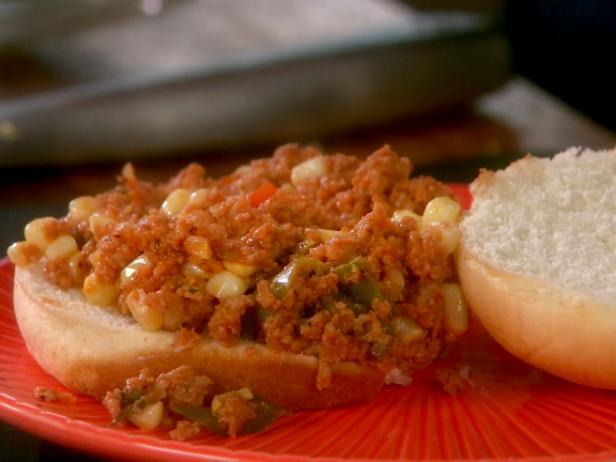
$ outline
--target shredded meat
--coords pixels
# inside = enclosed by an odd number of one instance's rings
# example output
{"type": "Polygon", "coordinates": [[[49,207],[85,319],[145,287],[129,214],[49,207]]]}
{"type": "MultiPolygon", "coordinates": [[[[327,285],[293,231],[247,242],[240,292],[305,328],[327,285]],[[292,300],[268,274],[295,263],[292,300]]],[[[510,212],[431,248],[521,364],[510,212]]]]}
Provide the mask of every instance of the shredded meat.
{"type": "Polygon", "coordinates": [[[180,420],[176,423],[176,427],[172,430],[169,433],[170,438],[177,441],[183,441],[187,440],[192,439],[198,436],[201,431],[201,429],[198,423],[187,420],[180,420]]]}
{"type": "Polygon", "coordinates": [[[72,403],[76,401],[76,397],[72,393],[64,391],[60,391],[52,388],[39,386],[34,389],[33,393],[36,398],[42,401],[53,402],[72,403]]]}

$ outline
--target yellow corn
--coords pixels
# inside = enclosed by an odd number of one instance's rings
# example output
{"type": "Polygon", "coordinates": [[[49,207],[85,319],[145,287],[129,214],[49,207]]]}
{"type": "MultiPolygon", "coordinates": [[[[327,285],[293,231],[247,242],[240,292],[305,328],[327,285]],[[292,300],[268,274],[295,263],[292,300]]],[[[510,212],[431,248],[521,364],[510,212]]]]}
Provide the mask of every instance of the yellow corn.
{"type": "Polygon", "coordinates": [[[403,343],[410,343],[423,337],[425,333],[423,329],[417,322],[412,319],[406,318],[397,318],[392,321],[392,325],[397,336],[403,343]]]}
{"type": "Polygon", "coordinates": [[[47,258],[51,260],[56,259],[68,259],[79,251],[78,246],[76,240],[72,236],[68,235],[64,235],[57,238],[50,243],[49,244],[45,252],[47,258]]]}
{"type": "Polygon", "coordinates": [[[97,249],[92,252],[88,257],[89,263],[93,266],[97,266],[101,260],[103,254],[101,250],[97,249]]]}
{"type": "Polygon", "coordinates": [[[317,156],[303,162],[294,167],[291,172],[291,181],[293,185],[297,186],[313,178],[319,178],[323,176],[327,173],[327,164],[325,158],[322,156],[317,156]]]}
{"type": "Polygon", "coordinates": [[[209,194],[209,190],[205,188],[201,188],[196,190],[191,193],[189,199],[189,203],[198,206],[204,203],[207,199],[209,194]]]}
{"type": "Polygon", "coordinates": [[[118,290],[116,286],[99,280],[93,272],[84,279],[83,288],[83,292],[87,300],[91,303],[103,306],[107,306],[113,304],[117,300],[118,290]]]}
{"type": "Polygon", "coordinates": [[[224,267],[231,272],[241,277],[249,277],[254,274],[257,269],[254,265],[250,265],[241,263],[227,261],[223,261],[224,267]]]}
{"type": "Polygon", "coordinates": [[[447,283],[442,285],[442,292],[444,300],[444,324],[446,329],[450,332],[456,334],[460,334],[466,331],[468,327],[468,310],[460,285],[456,283],[447,283]]]}
{"type": "Polygon", "coordinates": [[[440,241],[447,254],[450,254],[454,252],[458,245],[460,237],[460,232],[459,227],[457,223],[447,222],[436,222],[428,225],[427,224],[427,228],[432,228],[438,230],[440,235],[440,241]]]}
{"type": "Polygon", "coordinates": [[[416,221],[418,227],[420,226],[422,221],[422,217],[411,210],[405,209],[400,209],[395,211],[392,215],[391,220],[397,223],[401,223],[404,218],[409,217],[416,221]]]}
{"type": "Polygon", "coordinates": [[[40,250],[44,252],[51,241],[46,231],[47,226],[56,221],[53,217],[46,217],[34,219],[25,226],[24,231],[26,242],[36,245],[40,250]]]}
{"type": "Polygon", "coordinates": [[[150,307],[141,300],[139,289],[135,289],[130,292],[126,298],[126,303],[133,317],[143,329],[150,331],[155,331],[160,329],[164,324],[164,313],[156,308],[154,307],[150,307]]]}
{"type": "Polygon", "coordinates": [[[237,389],[237,393],[243,398],[247,400],[249,400],[253,399],[253,394],[249,388],[248,387],[244,387],[238,390],[237,389]]]}
{"type": "Polygon", "coordinates": [[[134,408],[129,417],[129,421],[141,429],[147,431],[151,431],[158,427],[163,417],[164,407],[162,402],[158,400],[158,402],[148,405],[142,408],[134,408]]]}
{"type": "Polygon", "coordinates": [[[121,171],[121,176],[124,180],[131,181],[136,181],[137,179],[135,172],[134,166],[130,163],[126,163],[123,167],[121,171]]]}
{"type": "Polygon", "coordinates": [[[318,231],[322,242],[327,242],[335,237],[339,236],[343,233],[342,232],[337,230],[321,229],[319,227],[318,231]]]}
{"type": "Polygon", "coordinates": [[[7,250],[7,254],[12,263],[17,266],[24,267],[30,264],[26,251],[27,242],[16,242],[11,245],[7,250]]]}
{"type": "Polygon", "coordinates": [[[194,256],[201,258],[205,260],[212,258],[212,250],[209,243],[208,239],[204,237],[198,236],[188,236],[184,242],[184,247],[187,253],[194,256]]]}
{"type": "Polygon", "coordinates": [[[405,286],[405,280],[403,272],[399,269],[394,268],[392,269],[388,269],[385,276],[384,281],[383,281],[386,287],[392,294],[396,298],[400,296],[405,286]]]}
{"type": "Polygon", "coordinates": [[[82,284],[85,276],[84,271],[80,264],[81,260],[81,253],[77,251],[73,256],[69,258],[68,263],[69,270],[74,281],[82,284]]]}
{"type": "Polygon", "coordinates": [[[133,278],[138,272],[140,268],[144,268],[150,265],[150,261],[147,256],[142,254],[136,258],[123,269],[120,275],[121,282],[125,283],[133,278]]]}
{"type": "Polygon", "coordinates": [[[164,322],[163,326],[166,330],[171,331],[175,331],[180,327],[184,320],[184,310],[181,300],[173,299],[166,308],[164,315],[164,322]]]}
{"type": "Polygon", "coordinates": [[[192,262],[188,262],[184,264],[182,269],[182,273],[185,277],[190,278],[190,277],[198,279],[206,279],[209,277],[209,273],[204,270],[201,266],[192,262]]]}
{"type": "Polygon", "coordinates": [[[105,214],[99,212],[95,212],[89,217],[88,222],[90,231],[92,232],[97,239],[101,237],[108,232],[109,232],[112,227],[115,226],[116,222],[105,214]]]}
{"type": "Polygon", "coordinates": [[[222,271],[211,278],[207,283],[206,290],[213,296],[220,299],[238,295],[242,295],[246,291],[248,287],[245,281],[240,277],[229,271],[222,271]]]}
{"type": "Polygon", "coordinates": [[[456,222],[460,216],[461,208],[457,201],[448,197],[438,197],[433,199],[426,205],[422,219],[422,225],[427,225],[436,222],[456,222]]]}
{"type": "Polygon", "coordinates": [[[76,221],[80,221],[88,219],[94,212],[96,208],[96,202],[94,197],[90,196],[83,196],[74,199],[69,202],[69,216],[76,221]]]}
{"type": "Polygon", "coordinates": [[[181,212],[188,202],[190,197],[190,193],[188,190],[180,188],[175,190],[169,194],[167,198],[163,203],[161,207],[162,212],[169,217],[173,216],[181,212]]]}

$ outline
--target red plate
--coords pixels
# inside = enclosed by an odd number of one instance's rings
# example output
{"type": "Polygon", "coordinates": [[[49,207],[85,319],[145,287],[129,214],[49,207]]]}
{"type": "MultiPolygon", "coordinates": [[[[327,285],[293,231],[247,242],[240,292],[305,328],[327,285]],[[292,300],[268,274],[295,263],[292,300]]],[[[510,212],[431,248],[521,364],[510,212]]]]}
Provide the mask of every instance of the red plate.
{"type": "Polygon", "coordinates": [[[134,429],[118,429],[109,426],[110,419],[102,405],[90,398],[80,397],[72,404],[38,402],[31,393],[37,385],[65,389],[37,365],[29,354],[18,331],[12,309],[12,265],[5,260],[0,263],[0,417],[10,423],[45,439],[103,456],[148,460],[202,461],[207,460],[271,461],[346,460],[469,460],[473,459],[576,460],[607,460],[616,458],[616,394],[570,384],[529,367],[513,358],[493,342],[476,324],[446,360],[439,363],[437,367],[462,368],[470,377],[468,386],[454,396],[445,394],[432,378],[432,370],[423,371],[409,388],[386,387],[372,403],[330,410],[303,412],[282,418],[264,433],[227,439],[207,434],[191,442],[171,441],[166,432],[145,433],[134,429]]]}

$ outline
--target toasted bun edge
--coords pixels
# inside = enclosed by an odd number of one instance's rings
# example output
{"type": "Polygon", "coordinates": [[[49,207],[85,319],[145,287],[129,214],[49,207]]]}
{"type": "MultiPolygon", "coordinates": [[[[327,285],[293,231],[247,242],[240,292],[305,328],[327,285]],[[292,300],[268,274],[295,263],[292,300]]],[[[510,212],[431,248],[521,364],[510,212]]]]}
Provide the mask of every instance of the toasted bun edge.
{"type": "Polygon", "coordinates": [[[462,239],[456,254],[457,271],[468,304],[487,330],[506,350],[529,364],[576,383],[607,389],[616,389],[616,307],[566,289],[556,287],[549,283],[532,278],[506,272],[492,266],[478,257],[467,247],[462,239]]]}

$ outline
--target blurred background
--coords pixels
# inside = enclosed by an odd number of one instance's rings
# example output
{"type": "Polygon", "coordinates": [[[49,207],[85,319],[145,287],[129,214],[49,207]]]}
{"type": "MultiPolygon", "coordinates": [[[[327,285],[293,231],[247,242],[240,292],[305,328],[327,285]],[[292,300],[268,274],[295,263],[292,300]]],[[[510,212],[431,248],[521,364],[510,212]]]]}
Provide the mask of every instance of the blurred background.
{"type": "MultiPolygon", "coordinates": [[[[328,152],[340,151],[364,157],[384,143],[413,160],[418,171],[446,181],[471,181],[480,167],[499,168],[527,152],[548,156],[573,145],[607,149],[616,145],[614,49],[616,45],[616,2],[609,0],[408,0],[0,0],[0,249],[20,238],[24,223],[37,216],[64,214],[68,199],[111,187],[123,162],[134,161],[143,177],[159,181],[193,159],[204,163],[212,175],[223,174],[253,158],[270,155],[276,145],[291,141],[317,143],[328,152]]],[[[0,423],[0,460],[53,460],[83,457],[0,423]]]]}

